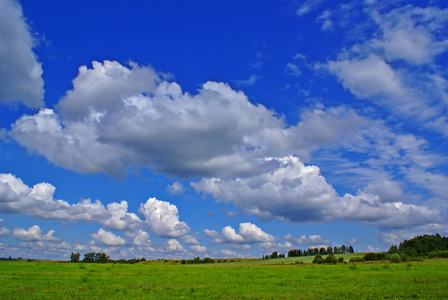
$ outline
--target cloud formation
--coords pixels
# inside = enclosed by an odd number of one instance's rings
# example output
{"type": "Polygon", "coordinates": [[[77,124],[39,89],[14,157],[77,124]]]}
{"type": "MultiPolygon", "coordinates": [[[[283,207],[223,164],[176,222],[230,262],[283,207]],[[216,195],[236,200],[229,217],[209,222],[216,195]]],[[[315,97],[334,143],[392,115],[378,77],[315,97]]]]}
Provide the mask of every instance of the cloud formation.
{"type": "Polygon", "coordinates": [[[27,106],[34,107],[43,106],[44,93],[41,64],[37,61],[37,57],[33,51],[34,41],[27,23],[25,22],[21,6],[18,1],[12,0],[5,0],[0,2],[0,39],[4,46],[0,47],[0,103],[16,102],[20,101],[27,106]]]}

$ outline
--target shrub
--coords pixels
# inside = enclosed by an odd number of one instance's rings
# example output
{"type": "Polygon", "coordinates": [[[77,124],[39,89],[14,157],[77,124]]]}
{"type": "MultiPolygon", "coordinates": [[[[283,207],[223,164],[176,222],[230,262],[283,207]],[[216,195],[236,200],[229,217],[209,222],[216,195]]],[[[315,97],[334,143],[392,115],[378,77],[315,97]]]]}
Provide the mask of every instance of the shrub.
{"type": "Polygon", "coordinates": [[[187,263],[185,259],[182,259],[181,262],[181,264],[186,264],[187,263]]]}
{"type": "Polygon", "coordinates": [[[350,258],[349,262],[365,262],[365,260],[361,257],[352,257],[354,258],[350,258]]]}
{"type": "Polygon", "coordinates": [[[318,263],[316,264],[321,264],[325,261],[324,260],[320,254],[317,254],[314,258],[312,262],[313,264],[318,263]]]}
{"type": "Polygon", "coordinates": [[[324,263],[332,264],[336,264],[337,262],[337,258],[333,255],[335,254],[330,254],[324,259],[324,263]]]}
{"type": "Polygon", "coordinates": [[[428,254],[428,258],[448,258],[448,250],[444,250],[446,251],[433,251],[428,254]]]}
{"type": "Polygon", "coordinates": [[[401,258],[399,254],[395,253],[396,254],[393,254],[390,258],[391,261],[395,263],[399,263],[401,260],[401,258]]]}
{"type": "Polygon", "coordinates": [[[344,258],[342,256],[340,257],[339,257],[338,261],[339,263],[343,263],[344,262],[344,258]]]}
{"type": "Polygon", "coordinates": [[[366,253],[363,257],[364,260],[367,261],[378,261],[386,259],[387,254],[383,252],[381,253],[366,253]]]}
{"type": "Polygon", "coordinates": [[[405,253],[401,252],[399,253],[398,253],[401,259],[401,261],[405,261],[409,259],[409,255],[405,253]]]}

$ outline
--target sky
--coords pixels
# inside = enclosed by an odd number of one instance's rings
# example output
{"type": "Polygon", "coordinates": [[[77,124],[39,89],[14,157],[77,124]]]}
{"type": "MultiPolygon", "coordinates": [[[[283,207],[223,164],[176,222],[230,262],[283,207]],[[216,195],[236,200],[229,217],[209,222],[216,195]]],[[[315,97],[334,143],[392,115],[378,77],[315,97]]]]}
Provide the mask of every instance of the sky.
{"type": "Polygon", "coordinates": [[[448,234],[448,183],[448,3],[444,1],[307,0],[249,1],[122,1],[90,0],[65,1],[0,0],[0,256],[68,260],[71,252],[105,252],[113,259],[128,258],[259,257],[273,252],[286,253],[290,249],[352,245],[356,252],[383,251],[419,234],[448,234]]]}

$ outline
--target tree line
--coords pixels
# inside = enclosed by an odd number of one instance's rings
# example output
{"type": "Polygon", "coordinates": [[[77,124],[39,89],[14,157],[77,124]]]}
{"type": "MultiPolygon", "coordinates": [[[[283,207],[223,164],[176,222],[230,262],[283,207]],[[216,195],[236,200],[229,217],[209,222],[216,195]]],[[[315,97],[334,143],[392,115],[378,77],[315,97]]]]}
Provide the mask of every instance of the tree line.
{"type": "MultiPolygon", "coordinates": [[[[339,247],[333,247],[327,246],[329,247],[313,248],[308,248],[307,250],[295,249],[288,250],[287,257],[314,256],[320,254],[318,255],[341,254],[350,253],[354,253],[354,249],[351,245],[347,247],[343,245],[339,247]]],[[[284,258],[285,254],[281,253],[277,253],[275,250],[271,255],[263,255],[261,259],[267,259],[284,258]]]]}
{"type": "Polygon", "coordinates": [[[76,262],[91,263],[121,263],[134,264],[143,261],[147,261],[144,257],[140,259],[136,258],[128,259],[129,260],[123,259],[116,260],[110,259],[110,258],[106,253],[94,252],[84,253],[84,257],[81,261],[80,259],[81,255],[78,251],[77,253],[73,252],[72,252],[70,256],[70,261],[76,263],[76,262]]]}

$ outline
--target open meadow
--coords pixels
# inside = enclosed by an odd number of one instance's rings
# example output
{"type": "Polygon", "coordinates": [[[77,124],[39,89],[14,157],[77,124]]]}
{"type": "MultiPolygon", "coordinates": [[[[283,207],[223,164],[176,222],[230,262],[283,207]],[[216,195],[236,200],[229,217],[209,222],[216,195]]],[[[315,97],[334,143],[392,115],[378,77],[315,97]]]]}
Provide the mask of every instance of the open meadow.
{"type": "Polygon", "coordinates": [[[0,299],[106,299],[135,298],[168,299],[176,298],[191,299],[203,298],[210,299],[333,299],[337,298],[356,299],[448,299],[448,260],[431,260],[416,262],[391,263],[387,262],[365,263],[352,263],[329,265],[302,264],[300,259],[287,258],[271,260],[236,260],[212,264],[192,265],[184,265],[174,261],[149,261],[131,265],[127,264],[94,264],[59,262],[0,262],[0,299]]]}

